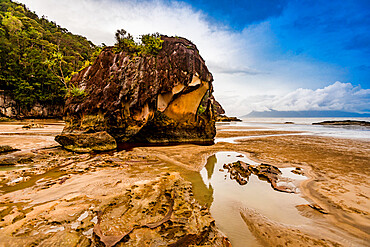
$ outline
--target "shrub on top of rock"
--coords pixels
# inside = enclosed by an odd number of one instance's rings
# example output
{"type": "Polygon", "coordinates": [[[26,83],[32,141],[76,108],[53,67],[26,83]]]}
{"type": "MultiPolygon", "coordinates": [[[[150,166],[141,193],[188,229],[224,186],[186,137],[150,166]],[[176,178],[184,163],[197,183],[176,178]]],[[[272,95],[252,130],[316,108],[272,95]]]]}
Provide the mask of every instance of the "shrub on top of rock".
{"type": "Polygon", "coordinates": [[[135,55],[151,55],[156,56],[162,48],[163,41],[160,37],[162,36],[158,33],[141,35],[139,43],[134,40],[133,36],[124,29],[116,30],[115,36],[116,42],[114,46],[114,50],[117,54],[122,51],[135,55]]]}

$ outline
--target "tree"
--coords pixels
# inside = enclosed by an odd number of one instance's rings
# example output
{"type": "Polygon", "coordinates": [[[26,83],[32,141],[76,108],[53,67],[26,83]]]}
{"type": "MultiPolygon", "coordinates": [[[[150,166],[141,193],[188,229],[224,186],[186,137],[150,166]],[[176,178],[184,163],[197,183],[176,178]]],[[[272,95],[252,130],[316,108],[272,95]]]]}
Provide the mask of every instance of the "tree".
{"type": "Polygon", "coordinates": [[[132,35],[125,30],[123,29],[121,29],[116,31],[115,36],[116,42],[115,47],[120,51],[126,51],[132,53],[138,52],[140,49],[138,45],[135,42],[132,35]]]}
{"type": "Polygon", "coordinates": [[[27,9],[24,5],[13,2],[10,0],[0,0],[0,89],[5,90],[17,102],[19,106],[32,107],[35,103],[48,104],[63,104],[65,96],[68,91],[68,82],[70,77],[73,73],[94,60],[101,49],[83,37],[78,35],[74,35],[66,29],[59,26],[56,23],[48,21],[45,17],[40,18],[34,13],[27,9]]]}
{"type": "Polygon", "coordinates": [[[2,20],[2,24],[10,33],[14,34],[21,30],[21,29],[23,25],[22,23],[17,17],[13,16],[11,12],[7,12],[6,11],[5,16],[2,20]]]}

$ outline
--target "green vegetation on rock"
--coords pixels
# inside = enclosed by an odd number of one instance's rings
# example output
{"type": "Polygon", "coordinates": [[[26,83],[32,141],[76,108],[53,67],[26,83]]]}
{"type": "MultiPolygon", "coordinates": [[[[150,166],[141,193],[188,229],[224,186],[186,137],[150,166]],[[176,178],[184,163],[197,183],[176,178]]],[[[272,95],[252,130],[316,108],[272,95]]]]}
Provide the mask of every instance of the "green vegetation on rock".
{"type": "Polygon", "coordinates": [[[82,93],[76,92],[75,88],[70,89],[69,80],[72,73],[79,70],[94,59],[102,49],[96,46],[84,37],[70,33],[67,29],[61,27],[54,22],[49,21],[44,17],[39,18],[37,15],[29,10],[22,4],[15,3],[9,0],[1,0],[0,5],[0,90],[4,90],[22,107],[31,108],[35,103],[46,104],[63,104],[66,93],[70,91],[72,95],[82,93]]]}
{"type": "Polygon", "coordinates": [[[135,55],[157,55],[162,48],[163,41],[160,37],[160,33],[141,35],[140,40],[142,42],[135,42],[133,36],[124,29],[119,29],[115,34],[116,44],[115,42],[114,51],[119,52],[123,51],[135,55]]]}

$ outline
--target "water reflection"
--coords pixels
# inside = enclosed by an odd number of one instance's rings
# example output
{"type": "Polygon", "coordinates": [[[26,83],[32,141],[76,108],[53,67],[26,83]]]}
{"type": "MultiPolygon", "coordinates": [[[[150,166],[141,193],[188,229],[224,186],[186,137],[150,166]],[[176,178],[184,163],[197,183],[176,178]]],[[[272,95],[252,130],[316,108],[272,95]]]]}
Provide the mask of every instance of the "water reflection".
{"type": "Polygon", "coordinates": [[[213,174],[215,165],[217,162],[217,160],[216,155],[213,155],[208,158],[207,163],[205,167],[207,171],[208,176],[208,180],[210,180],[213,174]]]}
{"type": "Polygon", "coordinates": [[[193,188],[198,191],[194,195],[198,193],[208,193],[203,195],[209,200],[207,204],[210,203],[210,212],[216,221],[216,225],[229,237],[232,244],[235,247],[261,246],[245,224],[240,215],[240,208],[250,208],[255,210],[269,218],[278,222],[296,225],[308,223],[308,221],[305,217],[301,216],[295,206],[301,204],[309,203],[297,194],[291,194],[274,191],[268,182],[260,180],[256,175],[251,174],[248,184],[241,186],[235,180],[231,180],[227,171],[223,169],[222,165],[240,160],[247,163],[255,165],[256,163],[239,153],[235,152],[219,152],[209,157],[205,166],[200,173],[202,185],[199,180],[193,184],[193,188]]]}

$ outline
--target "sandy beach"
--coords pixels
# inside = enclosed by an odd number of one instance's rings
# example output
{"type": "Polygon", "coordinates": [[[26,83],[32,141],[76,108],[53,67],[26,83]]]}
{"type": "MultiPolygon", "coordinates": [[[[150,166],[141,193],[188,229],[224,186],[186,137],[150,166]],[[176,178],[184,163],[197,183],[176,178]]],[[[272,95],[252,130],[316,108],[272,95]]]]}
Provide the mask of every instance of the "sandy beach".
{"type": "MultiPolygon", "coordinates": [[[[370,211],[369,159],[370,142],[366,140],[337,138],[307,135],[293,131],[277,131],[264,128],[236,128],[235,126],[219,125],[216,138],[224,138],[246,136],[252,138],[240,139],[234,143],[222,142],[207,146],[189,144],[169,146],[136,147],[131,150],[98,154],[78,154],[64,151],[49,139],[41,140],[36,137],[52,136],[58,133],[59,129],[45,124],[45,129],[18,130],[13,134],[0,134],[3,142],[23,151],[0,155],[0,160],[10,156],[21,169],[5,170],[0,171],[0,215],[2,219],[0,223],[1,246],[12,246],[54,243],[68,245],[89,246],[94,243],[93,231],[98,211],[111,212],[106,214],[102,227],[106,234],[117,234],[125,229],[130,232],[133,222],[142,222],[137,224],[146,224],[150,222],[158,222],[168,209],[169,204],[162,198],[164,210],[162,214],[153,212],[149,219],[145,218],[142,209],[160,197],[162,189],[156,188],[154,184],[165,183],[160,179],[170,175],[170,181],[180,181],[181,192],[192,186],[192,193],[180,197],[178,207],[184,204],[205,212],[201,218],[194,209],[191,217],[202,219],[202,223],[189,223],[186,227],[200,227],[200,225],[212,225],[212,202],[218,198],[213,198],[215,192],[206,186],[199,175],[211,155],[226,151],[239,152],[255,162],[271,164],[279,168],[289,167],[300,168],[307,179],[299,183],[299,196],[309,203],[294,206],[297,214],[307,219],[308,224],[291,225],[272,219],[258,211],[241,206],[235,209],[258,244],[262,246],[275,246],[279,244],[283,246],[367,246],[369,241],[370,223],[369,215],[370,211]],[[114,220],[119,210],[128,210],[116,206],[114,202],[127,196],[128,192],[139,195],[134,205],[143,205],[131,210],[130,217],[123,221],[114,220]],[[25,144],[31,135],[35,145],[25,144]],[[29,159],[20,160],[25,154],[29,159]],[[137,187],[142,192],[132,191],[137,187]],[[66,239],[73,241],[67,244],[66,239]],[[48,127],[54,131],[46,131],[48,127]]],[[[133,246],[141,241],[147,241],[159,232],[139,228],[129,234],[131,241],[119,244],[123,246],[133,246]]],[[[213,245],[221,244],[225,236],[213,227],[207,234],[215,235],[213,245]]],[[[187,208],[176,208],[177,224],[181,221],[181,215],[186,215],[187,208]]],[[[20,128],[9,124],[0,126],[2,132],[12,132],[7,130],[20,128]]],[[[241,246],[234,239],[230,239],[232,245],[241,246]]],[[[188,234],[188,230],[184,230],[183,235],[188,234]]]]}

